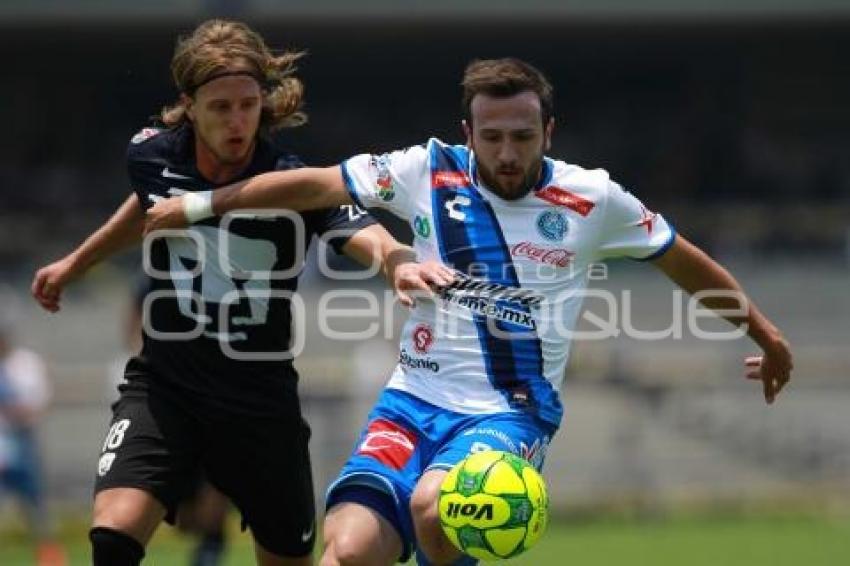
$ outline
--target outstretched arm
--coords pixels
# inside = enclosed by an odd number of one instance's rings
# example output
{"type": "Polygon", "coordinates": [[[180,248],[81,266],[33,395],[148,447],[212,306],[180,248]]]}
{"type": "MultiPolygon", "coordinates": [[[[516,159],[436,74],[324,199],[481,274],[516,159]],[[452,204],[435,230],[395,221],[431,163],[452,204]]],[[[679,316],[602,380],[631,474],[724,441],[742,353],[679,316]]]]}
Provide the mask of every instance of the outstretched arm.
{"type": "Polygon", "coordinates": [[[790,346],[778,328],[770,322],[748,298],[740,285],[730,273],[693,244],[680,236],[676,236],[676,240],[669,250],[653,262],[660,269],[675,283],[691,294],[701,291],[730,291],[732,296],[713,296],[702,299],[702,303],[714,310],[739,310],[744,306],[743,315],[722,315],[736,326],[746,325],[747,334],[763,351],[763,356],[748,357],[744,362],[748,368],[747,378],[762,381],[765,401],[772,404],[777,395],[790,379],[790,373],[793,367],[790,346]]]}
{"type": "Polygon", "coordinates": [[[244,209],[283,209],[299,211],[325,208],[353,203],[345,187],[340,166],[324,168],[302,168],[261,174],[246,180],[212,191],[188,194],[160,201],[148,210],[144,233],[162,229],[177,229],[211,216],[222,215],[230,211],[244,209]]]}
{"type": "Polygon", "coordinates": [[[407,307],[413,307],[417,296],[433,296],[432,287],[438,287],[449,284],[453,279],[453,273],[444,265],[434,262],[417,263],[415,250],[395,240],[382,226],[375,224],[359,231],[350,238],[343,248],[345,254],[366,266],[379,265],[381,272],[398,296],[400,302],[407,307]]]}
{"type": "Polygon", "coordinates": [[[123,203],[108,221],[92,234],[75,250],[63,258],[39,269],[35,274],[31,287],[32,295],[44,309],[54,313],[60,310],[61,294],[67,284],[80,277],[94,265],[114,254],[141,243],[144,220],[144,214],[137,197],[134,193],[123,203]]]}

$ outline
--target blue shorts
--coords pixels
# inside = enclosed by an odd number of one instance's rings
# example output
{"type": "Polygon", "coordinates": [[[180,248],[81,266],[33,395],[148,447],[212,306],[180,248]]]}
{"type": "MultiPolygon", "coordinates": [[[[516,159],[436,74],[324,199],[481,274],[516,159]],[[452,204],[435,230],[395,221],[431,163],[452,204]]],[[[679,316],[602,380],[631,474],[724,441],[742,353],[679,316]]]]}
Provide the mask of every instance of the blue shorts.
{"type": "Polygon", "coordinates": [[[420,477],[430,469],[449,469],[472,452],[488,450],[507,451],[527,459],[540,471],[548,445],[555,431],[552,426],[532,416],[513,412],[471,415],[453,412],[430,404],[419,398],[399,390],[385,388],[374,407],[349,459],[334,482],[328,488],[326,503],[327,510],[337,503],[352,501],[369,506],[388,520],[398,531],[404,547],[402,561],[407,561],[415,545],[414,529],[410,509],[410,498],[420,477]],[[375,489],[390,497],[375,497],[375,489]]]}

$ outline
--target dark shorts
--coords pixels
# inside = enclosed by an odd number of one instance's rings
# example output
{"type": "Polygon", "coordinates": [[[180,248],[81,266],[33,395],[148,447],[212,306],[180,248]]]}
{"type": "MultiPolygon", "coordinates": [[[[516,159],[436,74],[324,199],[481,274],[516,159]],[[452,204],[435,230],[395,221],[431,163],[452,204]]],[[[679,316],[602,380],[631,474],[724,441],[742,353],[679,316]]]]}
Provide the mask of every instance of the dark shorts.
{"type": "Polygon", "coordinates": [[[120,400],[113,405],[113,414],[97,466],[95,492],[118,487],[135,487],[149,492],[167,508],[167,521],[173,522],[178,504],[191,495],[201,474],[233,502],[242,514],[243,524],[250,528],[255,539],[265,550],[280,556],[297,557],[311,554],[315,540],[315,506],[308,446],[310,429],[299,413],[278,419],[228,415],[187,406],[182,399],[152,389],[123,391],[120,400]]]}

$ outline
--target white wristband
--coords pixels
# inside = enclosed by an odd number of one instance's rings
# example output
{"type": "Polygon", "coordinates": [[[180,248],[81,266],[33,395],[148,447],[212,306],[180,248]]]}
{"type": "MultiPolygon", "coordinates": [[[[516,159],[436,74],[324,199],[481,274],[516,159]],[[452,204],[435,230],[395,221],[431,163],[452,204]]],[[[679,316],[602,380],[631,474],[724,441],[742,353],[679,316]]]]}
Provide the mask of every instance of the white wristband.
{"type": "Polygon", "coordinates": [[[203,191],[201,192],[191,192],[185,193],[182,197],[184,214],[189,223],[195,223],[210,217],[214,216],[212,205],[212,191],[203,191]]]}

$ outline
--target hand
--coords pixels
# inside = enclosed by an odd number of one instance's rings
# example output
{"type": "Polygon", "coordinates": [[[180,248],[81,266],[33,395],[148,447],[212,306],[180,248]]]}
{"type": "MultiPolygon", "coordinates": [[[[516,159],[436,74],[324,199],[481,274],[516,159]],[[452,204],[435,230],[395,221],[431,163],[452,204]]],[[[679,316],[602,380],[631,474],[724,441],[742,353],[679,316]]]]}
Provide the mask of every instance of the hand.
{"type": "Polygon", "coordinates": [[[453,271],[442,263],[435,261],[427,261],[422,263],[412,262],[405,262],[396,267],[393,273],[392,282],[393,287],[403,305],[410,307],[415,306],[415,296],[433,297],[433,290],[450,284],[455,278],[453,271]]]}
{"type": "Polygon", "coordinates": [[[155,203],[152,207],[147,210],[145,221],[144,234],[147,235],[157,230],[170,229],[181,229],[187,227],[189,224],[184,210],[182,197],[171,197],[173,198],[163,199],[155,203]]]}
{"type": "Polygon", "coordinates": [[[790,380],[790,374],[793,367],[792,356],[788,342],[783,339],[779,339],[771,347],[764,350],[763,356],[754,356],[745,358],[745,364],[748,369],[746,378],[762,382],[765,401],[769,404],[773,403],[778,394],[790,380]]]}
{"type": "Polygon", "coordinates": [[[69,255],[64,258],[39,269],[34,276],[31,288],[32,295],[42,308],[52,313],[58,312],[61,307],[61,295],[64,287],[79,275],[73,256],[69,255]]]}

